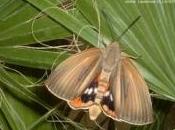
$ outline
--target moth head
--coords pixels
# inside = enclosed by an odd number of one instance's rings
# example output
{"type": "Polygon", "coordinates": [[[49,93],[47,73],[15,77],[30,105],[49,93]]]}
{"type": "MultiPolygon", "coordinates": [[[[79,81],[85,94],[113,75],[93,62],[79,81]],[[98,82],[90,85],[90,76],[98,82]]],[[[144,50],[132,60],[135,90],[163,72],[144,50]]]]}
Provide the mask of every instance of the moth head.
{"type": "Polygon", "coordinates": [[[103,68],[107,70],[108,71],[112,71],[113,68],[116,67],[120,59],[121,55],[121,51],[118,43],[114,42],[110,44],[105,48],[107,49],[104,49],[103,54],[103,68]]]}

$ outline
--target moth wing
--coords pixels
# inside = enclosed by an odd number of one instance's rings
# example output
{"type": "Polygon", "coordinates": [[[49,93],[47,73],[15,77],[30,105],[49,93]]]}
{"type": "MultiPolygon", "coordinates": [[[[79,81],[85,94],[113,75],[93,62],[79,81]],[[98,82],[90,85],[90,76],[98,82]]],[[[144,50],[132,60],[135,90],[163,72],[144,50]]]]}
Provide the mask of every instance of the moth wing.
{"type": "Polygon", "coordinates": [[[76,54],[72,56],[67,59],[57,67],[56,68],[51,74],[48,78],[45,83],[46,86],[50,91],[52,93],[57,97],[67,101],[75,97],[79,96],[92,81],[98,74],[101,70],[101,50],[97,48],[91,48],[93,49],[89,49],[76,54]]]}
{"type": "Polygon", "coordinates": [[[120,120],[131,124],[140,125],[148,124],[152,122],[153,122],[153,113],[151,100],[149,92],[148,87],[142,76],[139,73],[129,58],[123,58],[118,65],[116,72],[117,75],[115,77],[112,82],[112,93],[114,97],[114,103],[116,115],[117,115],[116,120],[120,120]]]}

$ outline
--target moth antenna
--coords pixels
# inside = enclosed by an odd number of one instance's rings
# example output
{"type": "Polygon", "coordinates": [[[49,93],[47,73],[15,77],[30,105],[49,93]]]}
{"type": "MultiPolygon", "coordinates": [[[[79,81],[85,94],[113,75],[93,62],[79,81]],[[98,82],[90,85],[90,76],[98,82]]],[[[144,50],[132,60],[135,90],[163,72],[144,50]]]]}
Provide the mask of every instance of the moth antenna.
{"type": "MultiPolygon", "coordinates": [[[[124,57],[128,57],[135,60],[142,57],[142,55],[133,56],[126,53],[122,52],[122,54],[124,57]]],[[[123,51],[123,50],[122,49],[122,51],[123,51]]]]}
{"type": "Polygon", "coordinates": [[[111,23],[109,17],[103,8],[102,12],[102,16],[103,15],[105,19],[106,17],[106,22],[109,28],[111,37],[112,37],[112,40],[115,41],[114,30],[112,24],[108,24],[111,23]]]}
{"type": "Polygon", "coordinates": [[[102,13],[105,18],[106,18],[106,22],[109,28],[111,35],[113,41],[116,41],[114,40],[119,41],[124,34],[139,20],[141,16],[139,16],[125,29],[117,39],[116,38],[115,34],[117,34],[115,32],[111,21],[105,10],[103,8],[102,13]]]}
{"type": "Polygon", "coordinates": [[[138,16],[130,25],[126,28],[118,38],[118,42],[124,34],[137,22],[141,17],[142,16],[138,16]]]}

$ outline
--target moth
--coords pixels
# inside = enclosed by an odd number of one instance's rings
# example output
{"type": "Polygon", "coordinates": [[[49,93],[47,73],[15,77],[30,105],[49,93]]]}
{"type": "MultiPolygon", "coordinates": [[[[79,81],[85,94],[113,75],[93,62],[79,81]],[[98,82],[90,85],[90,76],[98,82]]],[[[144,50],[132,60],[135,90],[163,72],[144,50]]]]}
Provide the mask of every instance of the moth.
{"type": "Polygon", "coordinates": [[[107,116],[117,121],[121,121],[136,125],[143,125],[148,124],[153,122],[153,115],[152,104],[148,88],[145,81],[132,62],[131,58],[126,56],[122,55],[118,42],[113,42],[106,47],[102,49],[98,48],[91,48],[71,56],[62,63],[56,67],[56,68],[50,75],[46,81],[45,84],[48,90],[57,97],[61,99],[65,100],[72,109],[89,109],[89,116],[91,120],[95,120],[100,114],[102,112],[107,116]]]}

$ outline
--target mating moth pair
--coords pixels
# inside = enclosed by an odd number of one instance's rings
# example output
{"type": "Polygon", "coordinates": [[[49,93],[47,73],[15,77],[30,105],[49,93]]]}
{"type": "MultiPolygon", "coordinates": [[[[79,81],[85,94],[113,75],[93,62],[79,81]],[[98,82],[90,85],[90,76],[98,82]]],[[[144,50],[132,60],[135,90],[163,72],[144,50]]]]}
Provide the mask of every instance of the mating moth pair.
{"type": "Polygon", "coordinates": [[[94,48],[83,51],[70,57],[62,63],[56,67],[56,68],[51,74],[45,83],[45,84],[49,91],[57,97],[67,101],[70,107],[74,109],[89,109],[89,115],[91,120],[95,120],[99,115],[102,112],[107,116],[117,121],[123,121],[131,124],[140,125],[148,124],[153,122],[153,116],[152,105],[150,96],[147,85],[142,76],[141,76],[129,57],[121,55],[121,51],[118,43],[114,42],[109,45],[104,49],[94,48]]]}

